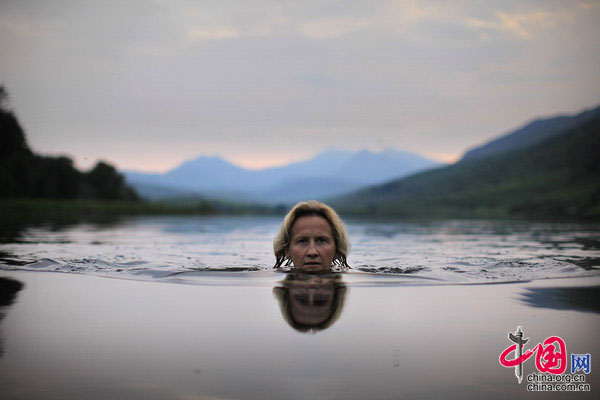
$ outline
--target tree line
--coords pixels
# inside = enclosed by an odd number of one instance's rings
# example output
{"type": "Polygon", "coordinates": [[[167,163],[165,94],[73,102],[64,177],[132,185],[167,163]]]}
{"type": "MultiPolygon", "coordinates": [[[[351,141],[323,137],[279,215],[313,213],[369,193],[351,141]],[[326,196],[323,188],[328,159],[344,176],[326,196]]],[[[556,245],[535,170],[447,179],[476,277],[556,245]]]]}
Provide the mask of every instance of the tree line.
{"type": "Polygon", "coordinates": [[[99,199],[108,200],[138,200],[138,196],[134,190],[126,185],[124,177],[110,164],[100,161],[89,171],[83,172],[74,167],[72,159],[65,156],[52,157],[35,154],[28,146],[24,132],[17,118],[8,106],[8,94],[4,86],[0,86],[0,197],[27,198],[99,199]]]}

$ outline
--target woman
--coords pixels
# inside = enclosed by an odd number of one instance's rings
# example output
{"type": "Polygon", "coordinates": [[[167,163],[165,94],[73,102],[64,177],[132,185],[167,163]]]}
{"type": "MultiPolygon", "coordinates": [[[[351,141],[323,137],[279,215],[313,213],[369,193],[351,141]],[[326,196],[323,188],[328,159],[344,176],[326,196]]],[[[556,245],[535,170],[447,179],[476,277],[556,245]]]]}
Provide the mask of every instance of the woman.
{"type": "Polygon", "coordinates": [[[332,208],[315,200],[300,202],[291,209],[285,217],[279,232],[274,240],[274,251],[276,259],[275,268],[292,265],[296,271],[313,273],[331,271],[332,266],[347,268],[347,255],[349,251],[349,243],[347,234],[341,219],[332,208]]]}

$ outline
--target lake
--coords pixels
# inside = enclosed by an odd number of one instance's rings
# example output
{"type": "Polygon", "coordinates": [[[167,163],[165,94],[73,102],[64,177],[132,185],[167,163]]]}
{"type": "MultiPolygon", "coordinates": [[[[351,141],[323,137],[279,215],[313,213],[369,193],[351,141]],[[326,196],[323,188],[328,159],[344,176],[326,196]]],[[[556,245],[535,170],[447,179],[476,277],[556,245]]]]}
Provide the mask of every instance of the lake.
{"type": "MultiPolygon", "coordinates": [[[[281,222],[281,218],[269,217],[137,217],[99,223],[56,224],[50,223],[22,226],[10,235],[5,234],[0,249],[2,269],[68,272],[135,279],[191,281],[202,271],[223,270],[269,271],[274,263],[272,242],[281,222]]],[[[589,224],[500,221],[432,221],[426,222],[346,220],[352,246],[348,262],[353,271],[372,272],[456,283],[518,281],[554,277],[594,276],[600,273],[600,226],[589,224]]]]}
{"type": "MultiPolygon", "coordinates": [[[[592,365],[600,349],[596,334],[600,326],[600,226],[592,224],[509,221],[419,221],[346,220],[352,244],[348,271],[318,277],[273,271],[272,240],[280,224],[280,217],[140,217],[77,223],[43,222],[3,226],[0,248],[0,398],[9,399],[121,398],[126,399],[375,399],[484,397],[494,399],[537,397],[527,379],[539,371],[534,356],[523,363],[523,382],[518,384],[515,368],[500,366],[499,355],[512,344],[507,335],[522,326],[529,350],[553,335],[566,342],[565,375],[583,377],[585,384],[572,390],[600,388],[598,372],[571,371],[571,355],[591,354],[592,365]]],[[[542,394],[546,398],[591,398],[591,391],[542,394]]]]}

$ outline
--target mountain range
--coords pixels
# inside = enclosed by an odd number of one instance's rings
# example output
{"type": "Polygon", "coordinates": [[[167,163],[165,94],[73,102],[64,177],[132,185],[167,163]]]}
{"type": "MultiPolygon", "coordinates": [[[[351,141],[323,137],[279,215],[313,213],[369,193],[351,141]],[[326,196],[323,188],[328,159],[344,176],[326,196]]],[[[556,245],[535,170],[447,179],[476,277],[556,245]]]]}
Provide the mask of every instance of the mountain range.
{"type": "Polygon", "coordinates": [[[319,154],[311,159],[281,167],[252,171],[235,166],[219,157],[201,157],[191,160],[164,174],[126,173],[127,180],[144,196],[151,198],[187,196],[191,195],[275,204],[287,204],[307,198],[324,199],[343,213],[373,214],[424,217],[470,217],[477,216],[561,218],[565,217],[600,218],[600,106],[574,115],[562,115],[537,119],[469,151],[454,165],[442,165],[413,154],[390,149],[379,153],[367,151],[353,152],[332,149],[319,154]]]}
{"type": "Polygon", "coordinates": [[[309,198],[322,199],[351,192],[360,188],[378,184],[442,165],[436,162],[412,153],[389,149],[379,152],[365,150],[354,152],[335,149],[329,149],[308,160],[289,164],[285,166],[258,170],[248,170],[232,164],[218,156],[202,156],[186,162],[163,174],[128,171],[124,172],[127,182],[136,189],[141,196],[152,199],[192,196],[261,202],[269,204],[290,203],[309,198]]]}
{"type": "Polygon", "coordinates": [[[566,217],[589,218],[600,218],[600,106],[576,115],[555,117],[535,121],[500,138],[470,151],[456,164],[426,171],[369,188],[335,199],[332,204],[345,213],[360,213],[420,217],[469,217],[478,216],[560,218],[566,217]]]}

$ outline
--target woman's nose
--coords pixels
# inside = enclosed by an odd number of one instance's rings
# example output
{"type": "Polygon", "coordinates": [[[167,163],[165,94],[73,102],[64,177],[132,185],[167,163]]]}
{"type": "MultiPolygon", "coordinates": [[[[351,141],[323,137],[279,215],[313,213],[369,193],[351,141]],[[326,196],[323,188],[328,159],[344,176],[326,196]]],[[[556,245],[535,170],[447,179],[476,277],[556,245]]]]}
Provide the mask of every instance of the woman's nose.
{"type": "Polygon", "coordinates": [[[318,254],[315,243],[311,241],[308,247],[308,254],[311,255],[316,255],[318,254]]]}

